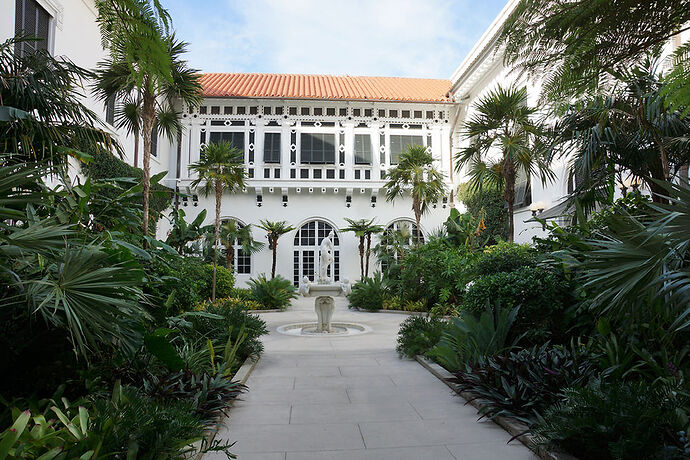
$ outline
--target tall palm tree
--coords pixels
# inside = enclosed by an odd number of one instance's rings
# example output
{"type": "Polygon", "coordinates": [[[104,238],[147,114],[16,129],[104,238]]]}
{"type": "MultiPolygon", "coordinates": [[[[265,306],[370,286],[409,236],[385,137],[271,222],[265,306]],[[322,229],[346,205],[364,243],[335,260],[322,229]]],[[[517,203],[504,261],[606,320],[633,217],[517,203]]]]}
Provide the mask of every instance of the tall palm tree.
{"type": "Polygon", "coordinates": [[[371,248],[371,235],[383,231],[383,227],[375,224],[375,219],[367,220],[366,219],[356,220],[345,218],[349,225],[349,226],[342,229],[342,231],[349,232],[353,232],[359,239],[360,269],[360,279],[368,276],[369,259],[371,248]],[[365,268],[365,254],[366,256],[366,271],[365,268]],[[367,244],[365,251],[365,240],[367,244]]]}
{"type": "Polygon", "coordinates": [[[172,143],[181,129],[176,104],[194,108],[201,103],[202,91],[198,71],[189,67],[182,58],[188,44],[179,40],[170,31],[170,16],[157,0],[98,0],[96,4],[99,11],[98,21],[100,25],[103,45],[109,49],[109,57],[98,64],[97,76],[94,88],[97,95],[104,101],[112,97],[123,100],[130,99],[128,113],[117,121],[122,127],[130,127],[136,138],[139,131],[143,139],[143,233],[148,236],[150,184],[150,163],[152,135],[165,134],[172,143]]]}
{"type": "Polygon", "coordinates": [[[277,256],[277,246],[280,236],[296,229],[291,226],[285,221],[279,221],[261,220],[261,224],[257,226],[267,232],[267,238],[269,242],[269,247],[272,251],[272,268],[271,275],[273,279],[275,275],[277,256]]]}
{"type": "Polygon", "coordinates": [[[263,249],[264,243],[254,240],[252,236],[251,224],[243,225],[234,220],[230,219],[223,222],[220,229],[220,242],[225,246],[226,252],[226,260],[227,268],[232,271],[234,263],[234,254],[235,244],[237,243],[245,254],[253,254],[263,249]]]}
{"type": "MultiPolygon", "coordinates": [[[[427,211],[430,204],[439,200],[445,192],[445,186],[443,180],[443,173],[434,168],[432,155],[422,146],[414,145],[400,155],[399,165],[389,170],[387,174],[388,180],[385,185],[387,201],[393,201],[398,197],[410,192],[412,199],[412,207],[418,229],[420,229],[421,216],[427,211]]],[[[421,232],[417,231],[416,245],[421,244],[421,232]]]]}
{"type": "Polygon", "coordinates": [[[460,171],[465,165],[469,165],[470,186],[476,190],[487,184],[501,188],[509,210],[509,240],[514,241],[514,220],[513,211],[515,200],[515,190],[516,178],[520,172],[529,181],[533,174],[539,174],[543,183],[555,177],[550,168],[550,164],[544,143],[545,131],[543,127],[536,119],[537,109],[528,105],[526,87],[517,88],[513,86],[506,88],[499,86],[480,99],[475,106],[476,112],[464,126],[465,136],[472,144],[456,153],[456,171],[460,171]],[[500,158],[495,158],[495,153],[500,153],[500,158]]]}
{"type": "Polygon", "coordinates": [[[199,175],[190,185],[195,188],[201,185],[201,191],[206,197],[213,193],[215,197],[214,253],[212,289],[212,300],[215,300],[218,245],[220,234],[220,218],[222,197],[224,192],[233,193],[245,189],[245,174],[242,151],[231,146],[230,142],[224,141],[219,143],[210,143],[202,148],[199,161],[190,165],[190,170],[199,175]]]}

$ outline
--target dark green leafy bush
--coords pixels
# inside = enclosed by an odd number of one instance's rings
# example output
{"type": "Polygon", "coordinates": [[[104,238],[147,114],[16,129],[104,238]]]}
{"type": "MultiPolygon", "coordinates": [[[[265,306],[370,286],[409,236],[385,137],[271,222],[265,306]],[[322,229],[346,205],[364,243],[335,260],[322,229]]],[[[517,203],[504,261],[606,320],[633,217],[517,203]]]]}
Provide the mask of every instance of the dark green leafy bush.
{"type": "Polygon", "coordinates": [[[535,266],[537,261],[537,253],[531,246],[505,242],[501,242],[497,244],[486,248],[476,261],[473,268],[476,276],[479,277],[496,274],[502,272],[511,272],[520,268],[535,266]]]}
{"type": "Polygon", "coordinates": [[[398,333],[396,349],[400,356],[404,356],[409,358],[413,358],[417,355],[423,355],[437,344],[445,327],[447,322],[435,316],[423,316],[411,316],[402,322],[398,333]]]}
{"type": "Polygon", "coordinates": [[[225,346],[232,330],[232,341],[237,340],[243,324],[246,336],[238,351],[239,360],[252,356],[259,356],[263,350],[263,345],[259,338],[268,332],[265,321],[255,314],[248,313],[245,307],[234,302],[227,302],[225,298],[211,302],[205,302],[197,307],[195,312],[187,314],[182,317],[184,321],[179,324],[183,334],[190,342],[212,340],[217,348],[225,346]]]}
{"type": "Polygon", "coordinates": [[[369,278],[365,278],[352,286],[352,291],[347,297],[349,301],[349,307],[359,309],[370,311],[376,311],[382,309],[384,301],[388,295],[388,291],[383,282],[383,278],[382,273],[378,272],[369,278]]]}
{"type": "Polygon", "coordinates": [[[483,219],[485,228],[477,239],[486,242],[485,244],[495,244],[508,239],[509,217],[505,200],[502,196],[500,191],[487,189],[483,189],[472,193],[462,199],[470,215],[475,219],[483,219]]]}
{"type": "Polygon", "coordinates": [[[569,387],[579,387],[587,384],[596,372],[596,366],[587,357],[583,348],[554,346],[547,343],[537,347],[506,352],[493,356],[480,357],[476,362],[468,362],[463,370],[456,372],[454,381],[459,391],[471,392],[485,405],[480,412],[484,416],[491,418],[498,416],[511,416],[530,425],[534,422],[535,416],[560,399],[562,389],[569,387]]]}
{"type": "Polygon", "coordinates": [[[565,451],[583,459],[601,460],[620,459],[683,458],[682,453],[677,457],[662,456],[667,447],[679,444],[678,432],[684,429],[682,411],[689,403],[687,393],[677,386],[660,382],[654,385],[644,382],[625,383],[618,381],[607,383],[594,381],[589,386],[565,390],[563,401],[545,412],[533,429],[533,433],[554,448],[565,451]]]}
{"type": "Polygon", "coordinates": [[[256,279],[250,279],[248,283],[254,300],[259,302],[267,309],[286,309],[290,304],[291,300],[297,298],[297,291],[294,285],[288,280],[278,275],[271,279],[267,279],[264,273],[256,279]]]}
{"type": "Polygon", "coordinates": [[[503,272],[478,278],[467,290],[462,306],[463,311],[478,315],[486,308],[487,303],[494,305],[498,303],[504,308],[520,307],[520,314],[514,328],[514,334],[528,333],[526,338],[531,341],[550,339],[561,342],[563,338],[563,329],[567,324],[564,319],[566,310],[574,301],[572,297],[572,288],[563,275],[547,268],[526,266],[510,272],[503,272]]]}
{"type": "Polygon", "coordinates": [[[469,271],[475,256],[463,246],[456,248],[440,238],[433,238],[427,244],[411,249],[400,264],[400,280],[397,294],[404,299],[414,301],[423,300],[429,305],[433,305],[439,302],[457,304],[461,302],[466,283],[470,280],[469,271]]]}

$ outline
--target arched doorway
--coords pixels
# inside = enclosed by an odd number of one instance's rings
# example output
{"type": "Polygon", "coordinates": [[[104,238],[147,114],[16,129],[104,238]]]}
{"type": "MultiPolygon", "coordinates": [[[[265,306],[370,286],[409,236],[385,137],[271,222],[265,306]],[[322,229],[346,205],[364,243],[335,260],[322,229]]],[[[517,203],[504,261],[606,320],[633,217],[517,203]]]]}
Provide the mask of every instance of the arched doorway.
{"type": "Polygon", "coordinates": [[[424,233],[419,230],[416,224],[413,220],[403,219],[398,219],[389,224],[384,231],[380,238],[383,251],[379,254],[380,258],[379,260],[382,272],[386,272],[391,264],[395,264],[398,260],[400,256],[400,252],[405,250],[411,246],[416,244],[418,231],[420,236],[420,243],[425,244],[424,233]]]}
{"type": "Polygon", "coordinates": [[[315,281],[315,272],[318,268],[318,264],[319,248],[322,241],[332,230],[335,233],[333,257],[334,255],[333,272],[329,274],[335,282],[340,280],[339,236],[336,229],[327,222],[316,219],[305,223],[298,229],[294,238],[294,274],[293,281],[295,285],[298,285],[301,279],[306,275],[310,281],[315,281]]]}

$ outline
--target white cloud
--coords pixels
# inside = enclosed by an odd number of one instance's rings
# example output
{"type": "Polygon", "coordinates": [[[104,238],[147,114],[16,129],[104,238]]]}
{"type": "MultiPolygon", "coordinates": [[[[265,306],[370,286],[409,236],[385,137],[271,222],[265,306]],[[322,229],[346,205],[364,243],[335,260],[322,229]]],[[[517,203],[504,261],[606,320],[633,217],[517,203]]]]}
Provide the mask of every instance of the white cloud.
{"type": "Polygon", "coordinates": [[[238,72],[300,73],[401,76],[448,78],[502,6],[503,0],[496,0],[488,7],[477,7],[478,2],[470,0],[449,1],[445,0],[223,0],[206,9],[200,9],[204,2],[170,8],[181,37],[191,43],[189,59],[192,65],[205,71],[238,72]]]}

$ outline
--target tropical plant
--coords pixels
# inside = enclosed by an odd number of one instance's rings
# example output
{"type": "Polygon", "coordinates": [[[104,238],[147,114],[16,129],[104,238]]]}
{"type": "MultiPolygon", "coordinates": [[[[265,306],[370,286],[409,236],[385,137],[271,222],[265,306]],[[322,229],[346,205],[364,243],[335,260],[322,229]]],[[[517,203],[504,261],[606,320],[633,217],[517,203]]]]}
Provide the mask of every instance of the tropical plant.
{"type": "Polygon", "coordinates": [[[271,279],[267,279],[264,273],[257,278],[248,280],[248,284],[254,298],[263,305],[267,309],[286,309],[290,304],[291,300],[297,298],[297,289],[290,281],[284,278],[279,275],[271,279]]]}
{"type": "Polygon", "coordinates": [[[427,316],[415,315],[409,317],[401,323],[397,339],[396,350],[401,357],[413,358],[418,355],[423,355],[438,343],[446,325],[446,321],[435,316],[427,316]]]}
{"type": "Polygon", "coordinates": [[[382,273],[387,280],[394,282],[399,276],[399,265],[404,259],[406,254],[410,248],[410,243],[412,236],[409,225],[403,224],[397,229],[390,228],[383,231],[379,237],[379,241],[373,251],[377,258],[381,266],[382,273]]]}
{"type": "Polygon", "coordinates": [[[294,230],[295,228],[291,226],[285,221],[279,221],[261,220],[259,227],[267,232],[267,238],[269,242],[269,248],[272,252],[272,260],[271,277],[274,278],[275,276],[277,257],[277,247],[279,238],[284,234],[294,230]]]}
{"type": "Polygon", "coordinates": [[[211,143],[201,148],[200,160],[190,166],[190,170],[197,174],[197,178],[190,184],[194,188],[201,186],[201,192],[208,197],[212,192],[215,196],[215,220],[213,241],[214,245],[212,300],[216,298],[216,277],[221,218],[220,217],[222,196],[225,192],[234,193],[245,188],[245,174],[242,151],[232,147],[229,142],[224,141],[219,143],[211,143]]]}
{"type": "Polygon", "coordinates": [[[538,174],[543,184],[554,178],[545,146],[545,128],[536,120],[537,108],[528,106],[526,86],[519,88],[512,86],[505,88],[499,85],[479,99],[475,106],[476,113],[464,124],[464,136],[471,143],[456,154],[456,170],[461,171],[463,167],[469,165],[470,188],[477,190],[485,186],[495,189],[503,190],[503,196],[508,207],[509,225],[508,233],[509,241],[514,241],[514,221],[513,210],[515,202],[518,175],[525,177],[528,187],[532,176],[538,174]],[[494,150],[500,151],[500,158],[492,160],[494,150]]]}
{"type": "Polygon", "coordinates": [[[94,89],[103,102],[115,97],[126,101],[125,111],[118,119],[118,125],[129,129],[136,134],[141,133],[143,137],[143,233],[148,236],[150,176],[150,164],[152,136],[163,133],[172,141],[177,137],[181,127],[175,105],[181,102],[186,108],[200,105],[202,91],[198,71],[189,67],[182,57],[188,44],[179,40],[170,32],[171,20],[167,11],[155,0],[97,0],[96,5],[103,46],[109,50],[109,57],[98,64],[94,89]]]}
{"type": "Polygon", "coordinates": [[[120,147],[110,134],[103,130],[97,115],[84,104],[82,95],[74,90],[93,77],[92,73],[63,58],[56,58],[41,49],[21,56],[17,51],[20,44],[34,39],[24,36],[17,36],[0,43],[0,106],[14,109],[14,115],[8,120],[0,120],[0,152],[17,154],[12,161],[37,161],[46,160],[56,165],[65,164],[67,155],[84,160],[90,159],[89,153],[104,149],[122,154],[120,147]]]}
{"type": "Polygon", "coordinates": [[[492,308],[488,306],[478,319],[471,315],[463,315],[459,317],[451,318],[448,325],[444,331],[438,344],[428,352],[428,356],[437,361],[447,369],[453,372],[460,370],[467,364],[476,362],[483,356],[493,356],[508,349],[520,339],[511,338],[511,328],[517,317],[519,311],[519,307],[512,309],[492,308]]]}
{"type": "MultiPolygon", "coordinates": [[[[421,216],[428,211],[429,205],[440,200],[445,191],[443,174],[434,167],[432,155],[422,146],[414,145],[400,155],[399,164],[387,171],[387,181],[385,185],[387,201],[392,201],[409,193],[412,199],[412,209],[414,213],[417,229],[421,228],[421,216]]],[[[417,245],[421,244],[421,234],[418,230],[416,238],[417,245]]]]}
{"type": "Polygon", "coordinates": [[[500,416],[509,416],[530,425],[549,407],[560,400],[564,388],[577,388],[587,385],[597,372],[596,365],[588,359],[587,352],[584,346],[572,344],[572,347],[556,346],[546,343],[540,346],[502,353],[498,355],[481,357],[475,362],[469,362],[456,373],[452,382],[457,384],[456,392],[468,392],[483,405],[479,412],[482,417],[494,418],[500,416]]]}
{"type": "Polygon", "coordinates": [[[569,181],[574,185],[570,202],[578,205],[586,215],[603,204],[610,204],[615,190],[629,178],[645,183],[655,201],[663,201],[666,193],[659,181],[667,181],[677,175],[681,168],[690,161],[690,154],[686,144],[678,139],[686,139],[690,134],[690,121],[678,111],[667,108],[660,75],[654,61],[649,60],[620,73],[615,88],[602,95],[590,96],[571,105],[557,123],[554,129],[558,136],[555,141],[559,146],[555,157],[568,159],[569,181]]]}
{"type": "MultiPolygon", "coordinates": [[[[500,43],[506,45],[505,60],[507,64],[514,64],[544,81],[543,92],[552,99],[559,100],[594,91],[622,72],[636,64],[649,53],[657,54],[669,40],[685,31],[690,20],[690,9],[686,3],[673,0],[658,0],[642,3],[637,0],[606,1],[598,3],[594,8],[589,0],[578,0],[567,2],[556,0],[521,0],[504,23],[500,43]]],[[[683,79],[687,84],[687,73],[683,79]]]]}
{"type": "Polygon", "coordinates": [[[345,218],[346,221],[349,225],[341,230],[345,232],[351,232],[355,234],[355,237],[359,238],[359,246],[358,246],[360,258],[360,280],[368,276],[369,260],[371,249],[371,239],[372,235],[383,231],[383,227],[374,223],[376,219],[366,220],[367,219],[356,220],[345,218]],[[365,255],[366,257],[366,270],[365,267],[365,255]],[[366,250],[365,247],[365,241],[366,243],[366,250]]]}
{"type": "Polygon", "coordinates": [[[492,275],[503,272],[511,272],[524,267],[534,267],[537,263],[537,253],[531,246],[524,244],[519,244],[503,242],[486,248],[477,259],[474,264],[473,269],[475,276],[479,277],[492,275]]]}
{"type": "MultiPolygon", "coordinates": [[[[652,386],[642,381],[633,383],[593,381],[588,387],[565,389],[562,401],[546,411],[531,431],[550,447],[568,452],[578,457],[599,460],[645,458],[664,458],[665,448],[678,442],[677,433],[685,428],[681,409],[688,406],[688,394],[675,384],[665,383],[652,386]]],[[[682,456],[665,458],[684,458],[682,456]]]]}
{"type": "Polygon", "coordinates": [[[375,272],[371,278],[365,278],[359,282],[353,285],[351,293],[347,295],[349,302],[349,308],[363,309],[369,311],[376,311],[383,308],[383,303],[387,295],[388,291],[384,284],[383,277],[380,272],[375,272]]]}
{"type": "Polygon", "coordinates": [[[188,224],[185,219],[186,213],[181,209],[173,209],[170,214],[172,225],[165,243],[177,250],[180,255],[183,255],[190,250],[187,244],[199,240],[203,235],[201,228],[208,211],[204,209],[188,224]]]}
{"type": "Polygon", "coordinates": [[[496,244],[500,241],[508,239],[508,234],[509,218],[506,206],[500,190],[494,190],[489,187],[484,187],[480,190],[469,190],[460,196],[460,191],[458,198],[461,199],[473,220],[482,222],[484,227],[481,232],[478,238],[481,243],[490,245],[496,244]]]}
{"type": "Polygon", "coordinates": [[[253,254],[262,250],[265,244],[254,240],[252,236],[251,224],[243,225],[234,220],[226,220],[221,224],[220,233],[220,243],[225,246],[226,260],[226,266],[229,270],[234,271],[234,262],[235,244],[239,245],[241,251],[245,254],[253,254]]]}

